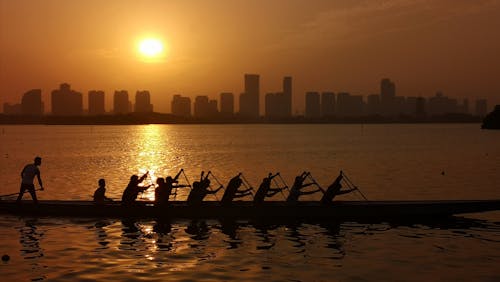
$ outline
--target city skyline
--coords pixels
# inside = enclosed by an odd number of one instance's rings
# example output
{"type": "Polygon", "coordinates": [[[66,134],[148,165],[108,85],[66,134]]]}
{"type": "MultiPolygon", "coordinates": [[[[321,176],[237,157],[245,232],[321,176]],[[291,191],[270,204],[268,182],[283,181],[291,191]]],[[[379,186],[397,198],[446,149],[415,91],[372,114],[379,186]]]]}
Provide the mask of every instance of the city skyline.
{"type": "MultiPolygon", "coordinates": [[[[260,74],[244,74],[243,85],[243,92],[239,94],[240,99],[236,102],[234,94],[229,92],[221,92],[218,100],[205,95],[197,95],[193,101],[188,97],[177,94],[172,97],[170,114],[180,117],[190,117],[206,119],[215,118],[229,119],[235,117],[247,119],[256,119],[262,117],[274,120],[285,120],[294,117],[303,116],[309,119],[340,117],[366,117],[370,116],[391,117],[413,117],[424,121],[426,117],[439,116],[450,114],[463,114],[484,117],[488,112],[488,103],[486,99],[477,99],[471,102],[468,97],[460,101],[449,97],[438,91],[435,95],[430,97],[397,95],[395,82],[388,78],[381,79],[379,93],[365,96],[361,95],[353,95],[349,92],[317,91],[308,91],[303,95],[305,106],[304,113],[292,112],[293,78],[289,76],[283,77],[282,91],[276,92],[269,92],[261,99],[260,74]]],[[[36,115],[71,116],[140,113],[153,113],[154,106],[151,102],[151,93],[147,90],[137,90],[134,101],[130,100],[128,90],[115,90],[113,96],[112,110],[106,111],[105,103],[105,91],[93,90],[88,91],[87,99],[83,98],[83,94],[72,89],[69,83],[61,83],[58,89],[52,90],[50,103],[52,106],[50,111],[44,111],[44,102],[41,97],[42,89],[31,89],[22,96],[20,104],[14,104],[4,103],[3,108],[6,115],[36,115]],[[84,100],[89,101],[86,109],[83,104],[84,100]]]]}
{"type": "MultiPolygon", "coordinates": [[[[438,90],[453,98],[488,99],[490,106],[500,103],[500,59],[497,52],[500,47],[496,26],[500,25],[500,2],[492,0],[468,1],[434,1],[416,0],[368,1],[320,0],[304,5],[303,1],[244,2],[240,1],[181,2],[177,1],[146,1],[142,3],[131,1],[87,1],[82,3],[54,0],[40,2],[27,0],[13,1],[0,0],[0,38],[2,45],[0,56],[0,103],[15,103],[26,89],[43,89],[42,97],[46,102],[51,94],[46,91],[65,80],[83,93],[96,88],[111,93],[118,89],[148,89],[151,93],[151,103],[158,106],[155,111],[168,112],[173,95],[180,94],[194,99],[196,95],[207,95],[213,100],[221,92],[241,93],[241,73],[260,73],[261,95],[282,89],[282,76],[293,76],[295,93],[314,91],[349,92],[354,95],[370,95],[381,77],[389,77],[398,83],[398,95],[431,97],[438,90]],[[156,48],[154,44],[137,51],[137,42],[144,37],[155,37],[163,42],[163,55],[154,59],[156,48]]],[[[292,111],[305,111],[304,99],[295,94],[292,111]]],[[[108,93],[106,100],[108,106],[112,99],[108,93]]]]}

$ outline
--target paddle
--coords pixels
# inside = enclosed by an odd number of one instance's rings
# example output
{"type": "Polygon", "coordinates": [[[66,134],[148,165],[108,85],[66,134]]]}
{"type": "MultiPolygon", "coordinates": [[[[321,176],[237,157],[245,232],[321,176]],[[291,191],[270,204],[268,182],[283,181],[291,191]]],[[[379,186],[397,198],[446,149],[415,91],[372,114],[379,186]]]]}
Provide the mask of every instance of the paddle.
{"type": "Polygon", "coordinates": [[[325,191],[312,176],[309,172],[308,175],[308,176],[311,180],[320,190],[324,195],[325,193],[325,191]]]}
{"type": "MultiPolygon", "coordinates": [[[[3,195],[0,195],[0,197],[6,197],[18,195],[21,193],[19,192],[15,193],[3,195]]],[[[40,189],[36,189],[33,191],[42,191],[45,189],[43,188],[38,188],[40,189]]],[[[23,194],[27,192],[28,192],[30,191],[26,189],[23,193],[23,194]]]]}
{"type": "MultiPolygon", "coordinates": [[[[211,175],[213,176],[213,177],[220,186],[221,187],[223,188],[223,185],[222,185],[211,171],[208,171],[208,172],[205,178],[208,178],[210,174],[211,175]]],[[[218,197],[217,197],[216,193],[213,193],[213,194],[217,201],[219,201],[218,197]]],[[[209,188],[212,192],[214,191],[211,186],[211,184],[209,184],[209,188]]]]}
{"type": "Polygon", "coordinates": [[[343,176],[343,178],[347,181],[345,181],[348,185],[349,186],[357,191],[358,191],[358,193],[362,196],[365,201],[369,200],[365,197],[365,196],[356,185],[354,185],[350,179],[349,179],[345,173],[341,171],[341,172],[343,176]]]}
{"type": "Polygon", "coordinates": [[[253,187],[247,180],[244,176],[242,172],[240,172],[239,175],[242,179],[243,180],[242,182],[245,187],[245,189],[249,189],[249,188],[251,189],[250,194],[251,192],[252,197],[255,197],[255,193],[253,192],[255,192],[253,187]]]}

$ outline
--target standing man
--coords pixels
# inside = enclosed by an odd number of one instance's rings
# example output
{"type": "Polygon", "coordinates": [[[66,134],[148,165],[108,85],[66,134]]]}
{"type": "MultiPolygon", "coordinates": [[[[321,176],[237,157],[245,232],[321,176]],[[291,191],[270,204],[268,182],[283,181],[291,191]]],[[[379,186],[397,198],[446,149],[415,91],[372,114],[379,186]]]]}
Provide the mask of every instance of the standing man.
{"type": "Polygon", "coordinates": [[[35,204],[39,203],[38,202],[35,191],[34,181],[34,177],[37,176],[39,185],[40,185],[40,190],[44,190],[38,166],[42,165],[41,164],[41,157],[35,157],[33,164],[29,164],[24,167],[21,173],[21,177],[22,179],[19,194],[16,203],[20,203],[23,196],[26,190],[30,193],[35,204]]]}

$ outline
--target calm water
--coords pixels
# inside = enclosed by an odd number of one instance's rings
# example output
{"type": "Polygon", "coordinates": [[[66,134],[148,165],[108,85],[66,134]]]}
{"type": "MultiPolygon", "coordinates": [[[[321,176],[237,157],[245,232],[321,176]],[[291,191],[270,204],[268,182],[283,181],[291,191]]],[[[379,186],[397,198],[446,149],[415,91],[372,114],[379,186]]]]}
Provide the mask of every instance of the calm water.
{"type": "MultiPolygon", "coordinates": [[[[150,171],[153,178],[173,174],[184,167],[190,182],[194,181],[202,170],[211,170],[222,183],[241,171],[255,187],[267,173],[280,171],[287,183],[304,170],[311,171],[318,182],[327,186],[342,168],[370,199],[500,199],[500,131],[479,131],[479,125],[435,124],[426,125],[158,125],[136,126],[0,126],[0,176],[4,184],[0,189],[0,195],[18,192],[20,169],[36,155],[44,157],[41,169],[46,191],[37,193],[40,199],[90,199],[99,178],[106,178],[108,197],[119,198],[131,174],[150,171]]],[[[410,225],[341,223],[316,224],[296,223],[266,225],[251,222],[189,221],[158,222],[151,220],[127,221],[107,219],[22,218],[2,215],[0,222],[0,255],[7,254],[12,258],[0,264],[0,273],[11,280],[70,280],[74,281],[109,280],[217,280],[357,281],[388,280],[500,281],[500,213],[470,214],[442,224],[419,223],[410,225]]],[[[343,199],[356,199],[356,195],[345,195],[343,199]]],[[[182,190],[177,199],[186,197],[182,190]]]]}

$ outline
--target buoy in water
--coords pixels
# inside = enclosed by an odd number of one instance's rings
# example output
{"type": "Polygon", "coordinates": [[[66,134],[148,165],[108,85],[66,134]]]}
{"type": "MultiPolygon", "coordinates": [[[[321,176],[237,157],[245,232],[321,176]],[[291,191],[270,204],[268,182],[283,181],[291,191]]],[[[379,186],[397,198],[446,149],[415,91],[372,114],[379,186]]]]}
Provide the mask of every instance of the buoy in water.
{"type": "Polygon", "coordinates": [[[5,262],[10,260],[10,256],[6,254],[2,256],[2,261],[4,261],[5,262]]]}

